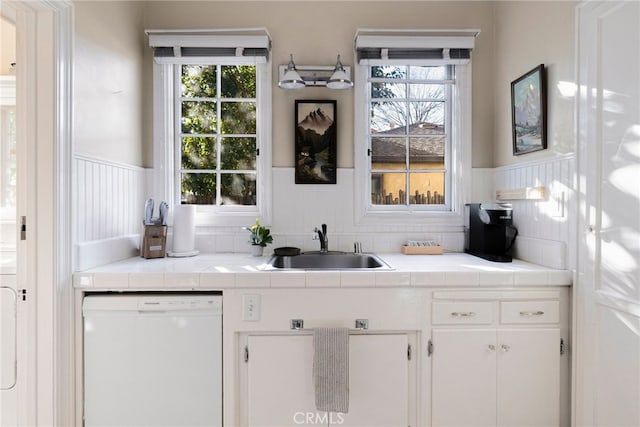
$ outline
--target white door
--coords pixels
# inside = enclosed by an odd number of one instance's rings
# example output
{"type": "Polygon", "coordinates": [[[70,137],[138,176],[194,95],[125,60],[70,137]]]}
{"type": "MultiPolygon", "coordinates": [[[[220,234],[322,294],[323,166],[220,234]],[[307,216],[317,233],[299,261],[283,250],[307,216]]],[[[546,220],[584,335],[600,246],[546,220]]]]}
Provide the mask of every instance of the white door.
{"type": "Polygon", "coordinates": [[[349,345],[349,411],[346,415],[316,411],[313,382],[313,335],[249,335],[247,342],[249,356],[247,365],[247,426],[294,426],[298,425],[313,426],[341,425],[346,426],[409,426],[409,393],[410,387],[407,348],[409,341],[407,334],[373,334],[351,335],[349,345]]]}
{"type": "Polygon", "coordinates": [[[519,329],[517,330],[498,330],[497,361],[497,425],[506,427],[527,426],[560,426],[560,329],[519,329]]]}
{"type": "Polygon", "coordinates": [[[432,357],[432,423],[433,427],[450,426],[496,426],[496,330],[444,329],[434,329],[432,335],[434,350],[432,357]]]}
{"type": "Polygon", "coordinates": [[[16,62],[16,32],[15,17],[7,10],[0,17],[0,29],[3,44],[0,50],[0,426],[12,426],[18,424],[18,374],[17,370],[18,344],[18,310],[17,262],[16,225],[18,186],[17,162],[16,107],[16,84],[15,69],[11,64],[16,62]]]}
{"type": "Polygon", "coordinates": [[[578,107],[578,134],[579,186],[578,273],[576,307],[577,316],[576,381],[576,425],[640,425],[640,78],[640,2],[607,2],[587,2],[578,8],[578,83],[580,97],[578,107]]]}

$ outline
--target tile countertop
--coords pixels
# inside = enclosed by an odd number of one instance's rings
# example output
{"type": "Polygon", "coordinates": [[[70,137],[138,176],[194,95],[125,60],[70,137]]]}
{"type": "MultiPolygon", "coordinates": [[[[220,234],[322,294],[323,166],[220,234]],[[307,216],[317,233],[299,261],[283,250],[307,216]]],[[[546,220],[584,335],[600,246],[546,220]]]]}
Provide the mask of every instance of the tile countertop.
{"type": "Polygon", "coordinates": [[[260,269],[269,257],[253,257],[247,254],[203,254],[188,258],[173,258],[145,259],[136,257],[81,272],[73,273],[73,284],[76,289],[101,290],[216,290],[232,288],[301,288],[414,287],[470,286],[570,286],[572,282],[572,271],[553,269],[517,260],[510,263],[494,263],[463,253],[446,253],[442,255],[405,255],[396,253],[376,254],[394,268],[390,271],[346,270],[312,271],[298,270],[266,271],[260,269]]]}

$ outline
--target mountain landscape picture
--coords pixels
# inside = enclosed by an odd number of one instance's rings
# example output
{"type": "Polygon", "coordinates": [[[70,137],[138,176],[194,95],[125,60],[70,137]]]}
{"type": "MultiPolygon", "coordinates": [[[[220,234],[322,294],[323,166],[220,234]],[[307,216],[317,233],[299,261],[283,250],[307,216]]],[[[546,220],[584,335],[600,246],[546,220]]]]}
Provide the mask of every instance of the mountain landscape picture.
{"type": "Polygon", "coordinates": [[[544,71],[544,66],[540,65],[512,83],[512,126],[514,150],[514,154],[521,154],[546,148],[546,105],[544,71]]]}
{"type": "Polygon", "coordinates": [[[295,106],[295,180],[296,184],[335,184],[337,168],[336,151],[336,101],[317,101],[297,100],[295,106]]]}

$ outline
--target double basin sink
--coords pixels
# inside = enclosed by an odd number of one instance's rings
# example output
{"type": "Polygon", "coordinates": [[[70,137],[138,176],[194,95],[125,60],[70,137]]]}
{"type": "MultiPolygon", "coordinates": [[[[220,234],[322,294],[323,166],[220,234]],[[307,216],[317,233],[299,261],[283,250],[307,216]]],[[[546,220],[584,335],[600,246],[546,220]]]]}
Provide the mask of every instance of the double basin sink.
{"type": "Polygon", "coordinates": [[[294,256],[274,255],[267,261],[265,270],[295,269],[312,270],[341,270],[345,269],[350,270],[392,270],[392,267],[376,255],[369,253],[354,253],[334,251],[324,252],[304,252],[294,256]]]}

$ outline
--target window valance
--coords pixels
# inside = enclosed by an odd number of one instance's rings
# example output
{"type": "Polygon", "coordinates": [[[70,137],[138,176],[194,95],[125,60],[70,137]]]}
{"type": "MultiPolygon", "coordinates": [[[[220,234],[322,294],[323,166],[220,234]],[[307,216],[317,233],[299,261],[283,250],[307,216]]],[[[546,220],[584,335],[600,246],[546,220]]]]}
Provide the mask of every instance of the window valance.
{"type": "Polygon", "coordinates": [[[255,29],[225,29],[203,30],[145,30],[149,40],[149,46],[154,49],[154,59],[160,63],[174,63],[185,62],[185,58],[204,60],[208,58],[231,58],[246,57],[258,62],[263,62],[267,60],[271,47],[271,38],[265,27],[255,29]]]}
{"type": "Polygon", "coordinates": [[[402,61],[411,60],[444,61],[450,64],[461,64],[468,63],[471,57],[471,51],[475,45],[475,40],[480,30],[453,30],[449,31],[441,30],[358,30],[355,39],[355,44],[357,59],[359,63],[365,62],[372,63],[377,60],[390,61],[397,60],[402,61]]]}

